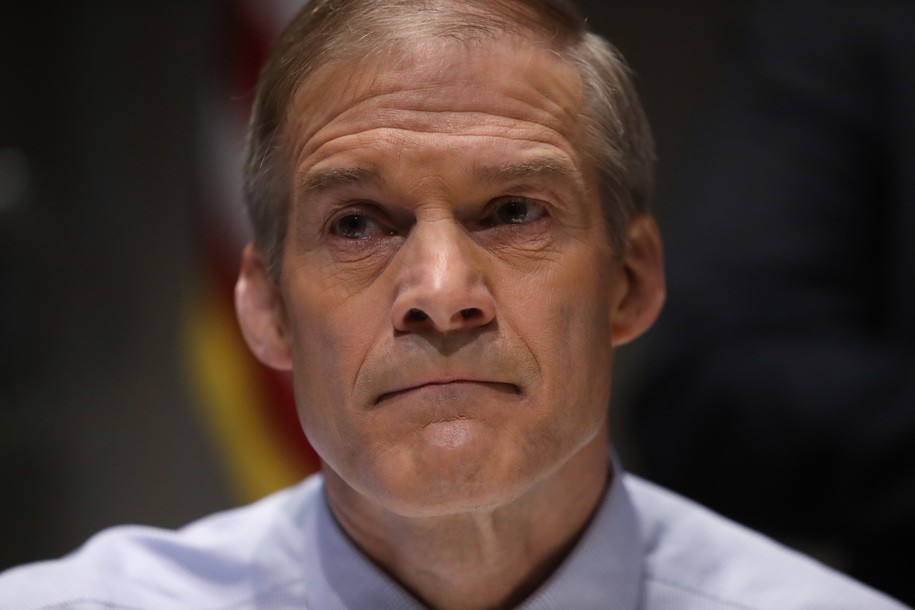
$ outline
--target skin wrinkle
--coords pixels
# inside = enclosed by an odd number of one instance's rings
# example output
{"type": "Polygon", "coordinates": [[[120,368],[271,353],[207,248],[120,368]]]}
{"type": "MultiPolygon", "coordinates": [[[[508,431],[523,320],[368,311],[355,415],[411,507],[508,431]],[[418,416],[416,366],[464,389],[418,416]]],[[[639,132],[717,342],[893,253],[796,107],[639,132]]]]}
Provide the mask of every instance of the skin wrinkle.
{"type": "MultiPolygon", "coordinates": [[[[346,138],[358,135],[368,135],[374,131],[395,130],[391,127],[378,128],[367,130],[360,130],[358,125],[351,128],[358,131],[348,133],[334,133],[311,150],[303,147],[301,157],[297,164],[300,168],[307,165],[311,157],[322,152],[324,148],[329,147],[334,144],[340,145],[345,142],[346,138]]],[[[510,136],[484,131],[492,127],[487,125],[480,125],[474,128],[478,132],[471,134],[448,134],[460,137],[493,137],[511,140],[510,136]]],[[[484,113],[466,113],[461,116],[471,114],[472,118],[466,118],[462,123],[466,125],[480,124],[488,118],[484,113]]],[[[413,126],[408,129],[402,129],[409,132],[430,134],[437,133],[448,133],[432,130],[425,130],[413,126]]],[[[523,130],[525,124],[534,125],[534,121],[524,122],[517,120],[512,121],[513,129],[519,131],[523,130]]],[[[531,142],[555,145],[556,139],[548,139],[541,136],[540,138],[528,139],[531,142]]],[[[559,130],[551,130],[556,137],[560,135],[559,130]]],[[[320,130],[311,139],[319,138],[320,130]]],[[[572,150],[562,150],[567,154],[572,154],[572,150]]]]}
{"type": "MultiPolygon", "coordinates": [[[[544,88],[535,90],[537,94],[542,96],[550,101],[551,107],[548,109],[542,109],[534,107],[530,104],[530,100],[520,97],[515,96],[508,92],[498,92],[500,96],[527,106],[529,110],[534,110],[548,116],[551,114],[565,114],[567,118],[582,117],[582,114],[566,108],[559,102],[549,99],[549,96],[556,92],[544,88]]],[[[450,112],[451,110],[440,110],[424,108],[415,108],[403,107],[398,106],[399,109],[415,112],[450,112]]],[[[422,92],[437,91],[436,87],[431,85],[426,85],[417,88],[412,92],[422,92]]],[[[399,89],[381,95],[393,95],[396,93],[407,93],[407,90],[399,89]]],[[[484,87],[479,91],[492,94],[496,94],[495,90],[489,89],[484,87]]],[[[520,118],[509,115],[499,115],[515,119],[520,118]]],[[[351,108],[343,112],[351,111],[351,108]]],[[[360,103],[367,101],[363,99],[360,103]]]]}
{"type": "MultiPolygon", "coordinates": [[[[415,113],[422,112],[429,113],[474,112],[485,112],[484,108],[495,98],[511,101],[516,108],[524,111],[517,114],[505,110],[512,110],[506,107],[497,117],[530,122],[531,118],[522,118],[525,113],[534,112],[540,124],[544,124],[539,117],[551,118],[554,125],[563,127],[567,120],[578,114],[575,110],[563,108],[562,101],[553,100],[548,97],[561,92],[544,89],[534,91],[535,94],[549,100],[549,107],[544,108],[535,100],[507,91],[499,91],[487,86],[475,85],[476,97],[459,106],[434,101],[434,94],[438,92],[440,86],[434,83],[409,91],[393,88],[389,91],[378,91],[339,113],[341,117],[354,111],[361,106],[372,101],[379,105],[379,109],[391,109],[403,112],[415,113]],[[416,106],[399,103],[388,106],[383,103],[390,98],[396,100],[401,99],[423,100],[424,104],[416,106]],[[449,106],[445,108],[435,108],[432,104],[449,106]]],[[[456,84],[452,81],[446,84],[452,87],[456,84]]],[[[469,82],[460,84],[465,86],[474,84],[469,82]]]]}
{"type": "MultiPolygon", "coordinates": [[[[542,157],[530,162],[525,162],[509,165],[505,165],[509,170],[514,169],[518,170],[525,174],[536,169],[539,165],[552,162],[550,157],[546,157],[546,162],[542,157]]],[[[356,175],[361,172],[359,168],[353,168],[340,170],[347,181],[350,175],[356,175]]],[[[370,169],[363,172],[373,177],[378,176],[381,184],[388,180],[376,170],[370,169]]],[[[558,205],[563,206],[567,204],[566,196],[555,196],[552,201],[554,205],[558,205]]],[[[573,178],[576,183],[580,180],[581,176],[580,172],[576,171],[571,172],[573,178]]],[[[552,161],[560,166],[566,164],[565,160],[560,157],[552,161]]],[[[318,173],[325,172],[333,173],[339,170],[333,167],[327,170],[319,170],[318,173]]],[[[486,173],[487,166],[478,166],[473,169],[486,173]]],[[[578,197],[582,196],[580,190],[571,196],[578,197]]],[[[481,236],[479,239],[486,240],[485,236],[481,236]]],[[[564,173],[560,171],[557,175],[561,175],[564,173]]],[[[307,177],[303,180],[309,181],[307,177]]],[[[409,233],[409,230],[402,232],[409,233]]]]}
{"type": "MultiPolygon", "coordinates": [[[[581,173],[562,157],[539,156],[519,162],[488,165],[477,164],[464,171],[466,179],[489,184],[515,196],[528,197],[547,207],[569,208],[569,197],[577,199],[586,195],[578,189],[568,194],[556,189],[555,185],[571,181],[577,183],[583,180],[581,173]],[[547,199],[540,199],[540,194],[545,194],[547,199]]],[[[342,202],[322,207],[330,207],[327,222],[331,221],[338,212],[354,205],[374,208],[374,205],[362,204],[360,193],[368,189],[387,191],[388,187],[384,186],[388,181],[378,169],[360,164],[349,166],[335,166],[318,170],[310,169],[303,178],[308,195],[302,197],[312,200],[309,205],[320,205],[313,200],[320,198],[324,190],[329,198],[338,199],[342,202]],[[340,191],[339,197],[334,191],[340,191]]],[[[415,221],[410,211],[402,211],[398,209],[383,210],[379,208],[377,213],[388,217],[383,222],[403,234],[410,232],[408,225],[415,221]],[[412,217],[406,220],[407,214],[412,217]]],[[[460,219],[472,224],[477,214],[475,208],[474,213],[460,219]]],[[[484,211],[484,216],[491,214],[492,210],[484,211]]]]}
{"type": "Polygon", "coordinates": [[[610,393],[611,323],[627,286],[623,262],[612,254],[597,189],[596,173],[585,163],[581,130],[574,120],[582,106],[578,71],[544,51],[504,40],[475,48],[475,60],[449,46],[442,58],[420,53],[394,67],[368,64],[337,78],[318,100],[302,94],[291,109],[287,139],[299,146],[293,173],[299,186],[322,184],[314,172],[346,184],[318,195],[298,189],[292,209],[279,287],[292,357],[294,385],[302,426],[324,463],[326,489],[332,511],[357,545],[426,603],[441,607],[490,607],[530,591],[567,551],[593,511],[608,479],[606,409],[610,393]],[[329,223],[363,200],[375,203],[398,236],[371,231],[363,242],[328,232],[329,223]],[[522,195],[545,203],[547,215],[519,225],[481,226],[503,196],[522,195]],[[575,167],[535,180],[517,180],[510,171],[539,164],[575,167]],[[436,327],[467,306],[483,311],[478,326],[436,327]],[[424,308],[438,318],[406,326],[403,317],[410,307],[424,308]],[[417,87],[447,65],[461,81],[417,87]],[[502,168],[491,183],[472,174],[475,166],[502,168]],[[376,184],[350,174],[348,168],[365,168],[380,175],[376,184]],[[378,94],[398,82],[414,93],[378,94]]]}
{"type": "MultiPolygon", "coordinates": [[[[451,350],[446,348],[446,334],[434,335],[435,336],[441,336],[441,343],[438,345],[440,353],[447,356],[451,356],[457,353],[458,350],[451,350]]],[[[380,361],[386,361],[391,357],[395,357],[395,353],[390,356],[384,356],[377,359],[380,361]]],[[[403,368],[409,368],[412,366],[407,362],[402,362],[401,364],[403,368]]],[[[359,368],[360,372],[364,372],[365,364],[363,360],[359,368]]],[[[494,326],[493,332],[498,332],[498,320],[496,320],[494,326]]],[[[386,270],[394,261],[392,256],[392,260],[385,266],[386,270]]],[[[492,291],[496,289],[493,285],[486,288],[492,291]]],[[[447,219],[442,218],[435,222],[447,221],[447,219]]],[[[471,344],[472,342],[468,336],[466,343],[471,344]]],[[[484,251],[478,254],[484,255],[489,254],[484,251]]],[[[359,377],[357,374],[356,384],[359,384],[359,377]]],[[[533,359],[533,354],[529,352],[529,356],[533,359]]],[[[485,362],[485,359],[476,358],[481,361],[485,362]]],[[[537,374],[540,375],[539,366],[538,368],[537,374]]],[[[496,299],[498,303],[498,295],[495,296],[496,299]]],[[[428,335],[418,335],[426,337],[428,335]]]]}
{"type": "MultiPolygon", "coordinates": [[[[368,130],[342,137],[335,144],[341,146],[347,142],[346,138],[357,137],[361,139],[370,134],[377,135],[392,132],[400,132],[430,135],[439,135],[439,132],[429,131],[421,131],[412,129],[408,130],[397,130],[390,128],[379,128],[368,130]]],[[[469,135],[448,134],[449,137],[460,138],[487,138],[501,140],[508,142],[516,142],[515,138],[487,132],[477,134],[469,135]]],[[[554,142],[550,140],[540,139],[533,138],[524,140],[529,143],[553,146],[554,142]]],[[[302,182],[308,182],[308,170],[304,172],[305,176],[298,181],[302,182]]],[[[297,197],[297,205],[304,205],[303,197],[297,197]]],[[[328,146],[328,142],[323,146],[328,146]]]]}
{"type": "MultiPolygon", "coordinates": [[[[351,87],[358,87],[366,73],[371,70],[371,61],[382,61],[385,54],[377,53],[364,58],[356,65],[359,75],[354,74],[350,62],[335,62],[318,68],[294,96],[290,108],[308,107],[313,113],[313,104],[308,104],[308,98],[316,95],[323,100],[339,96],[345,96],[351,87]],[[327,79],[337,83],[340,73],[348,74],[341,91],[331,91],[329,96],[324,84],[327,79]]],[[[314,132],[306,131],[292,146],[292,159],[299,159],[296,165],[301,166],[301,159],[305,145],[314,139],[320,129],[317,125],[330,123],[374,98],[382,99],[386,96],[396,96],[404,94],[434,92],[436,89],[434,84],[425,84],[415,87],[403,87],[401,79],[392,78],[390,84],[380,92],[373,92],[381,75],[375,71],[364,95],[357,96],[348,104],[342,107],[336,116],[323,115],[320,121],[313,121],[316,125],[314,132]]],[[[579,98],[579,102],[572,108],[568,108],[563,104],[551,98],[557,93],[543,83],[542,87],[535,86],[535,92],[566,115],[566,119],[575,118],[582,114],[579,110],[583,103],[579,96],[582,86],[579,76],[575,92],[565,92],[569,95],[579,98]]],[[[503,92],[504,96],[530,107],[530,100],[512,96],[503,92]]],[[[294,133],[300,130],[294,125],[283,130],[286,134],[294,133]]],[[[528,59],[524,69],[529,69],[533,49],[528,50],[528,59]]],[[[558,124],[568,124],[558,117],[558,124]]],[[[301,113],[302,118],[310,116],[310,113],[301,113]]],[[[560,59],[562,65],[569,65],[564,60],[560,59]]],[[[519,117],[508,116],[514,120],[519,117]]],[[[446,82],[454,82],[446,78],[446,82]]]]}
{"type": "Polygon", "coordinates": [[[581,173],[576,167],[561,157],[552,158],[548,157],[525,163],[511,163],[507,162],[499,165],[475,165],[471,170],[470,178],[480,181],[498,183],[519,182],[533,178],[543,178],[547,177],[560,178],[570,178],[577,181],[582,180],[581,173]]]}
{"type": "MultiPolygon", "coordinates": [[[[478,364],[474,367],[479,370],[496,369],[496,365],[487,363],[496,362],[503,359],[499,352],[485,342],[481,344],[480,337],[481,333],[462,333],[468,337],[464,345],[473,347],[479,352],[470,357],[463,358],[467,361],[473,361],[478,364]],[[474,340],[470,340],[471,336],[474,340]]],[[[403,341],[395,346],[391,344],[392,353],[383,352],[376,357],[375,361],[382,363],[396,356],[398,352],[409,351],[403,341]]],[[[404,340],[408,339],[415,342],[428,342],[428,335],[446,337],[445,333],[410,333],[404,340]]],[[[506,322],[506,316],[499,316],[485,332],[489,334],[498,336],[500,332],[500,325],[506,322]]],[[[407,358],[400,356],[401,369],[409,369],[420,366],[419,359],[407,358]]],[[[525,362],[537,362],[537,360],[526,345],[526,355],[525,362]]],[[[361,371],[364,376],[372,377],[378,374],[363,366],[361,371]]],[[[447,355],[454,355],[459,350],[455,350],[447,355]]],[[[493,295],[498,302],[499,294],[493,295]]],[[[459,336],[458,332],[453,335],[459,336]]]]}
{"type": "MultiPolygon", "coordinates": [[[[551,203],[546,205],[552,207],[558,206],[563,209],[568,204],[567,197],[561,196],[551,196],[551,203]]],[[[489,238],[489,234],[484,230],[480,232],[479,236],[474,238],[477,242],[486,242],[489,238]]],[[[537,241],[535,236],[531,236],[525,233],[524,240],[530,240],[533,244],[537,241]]],[[[408,240],[411,229],[400,230],[407,234],[403,237],[408,240]]],[[[520,245],[524,243],[524,241],[514,241],[514,245],[520,245]]],[[[533,192],[539,190],[535,187],[530,190],[533,192]]],[[[471,229],[472,233],[477,233],[472,228],[471,229]]],[[[475,217],[476,213],[474,213],[474,216],[469,218],[475,217]]],[[[537,199],[536,195],[534,198],[537,199]]]]}
{"type": "MultiPolygon", "coordinates": [[[[553,61],[573,67],[578,85],[587,91],[581,105],[592,113],[576,112],[576,125],[586,134],[591,161],[603,168],[602,188],[611,199],[628,199],[625,177],[629,170],[616,155],[601,153],[615,148],[619,127],[624,124],[608,105],[613,100],[619,101],[628,121],[640,119],[629,115],[628,106],[634,100],[626,79],[626,69],[598,37],[588,33],[585,23],[575,15],[540,14],[539,10],[495,3],[436,2],[434,6],[415,11],[411,6],[409,16],[390,11],[387,7],[366,12],[341,10],[341,14],[323,18],[322,32],[334,32],[341,28],[362,33],[363,45],[344,33],[326,36],[319,32],[308,38],[300,27],[290,29],[312,43],[298,48],[292,37],[281,39],[279,58],[293,78],[280,78],[289,84],[289,92],[273,75],[284,71],[281,66],[268,66],[264,90],[277,90],[277,101],[287,109],[292,96],[299,94],[315,73],[314,66],[325,66],[329,60],[359,62],[372,55],[391,65],[403,66],[415,56],[417,49],[431,49],[430,55],[471,54],[483,47],[517,43],[525,45],[519,55],[533,56],[533,48],[538,48],[553,61]],[[592,120],[597,117],[618,126],[614,133],[604,133],[592,120]],[[604,90],[603,85],[613,85],[622,82],[622,97],[604,90]],[[308,58],[308,63],[296,61],[296,57],[308,58]]],[[[288,211],[289,190],[270,185],[269,176],[260,175],[257,180],[249,180],[249,195],[259,244],[269,248],[269,265],[278,279],[279,256],[284,246],[284,231],[275,229],[262,212],[273,207],[268,199],[272,197],[284,212],[288,211]]],[[[285,131],[289,124],[285,110],[268,103],[259,114],[272,120],[255,125],[255,145],[250,161],[267,158],[258,153],[278,129],[285,131]]],[[[607,219],[628,222],[627,203],[608,201],[607,219]]],[[[648,148],[639,147],[641,153],[650,153],[650,138],[642,125],[634,124],[634,133],[648,148]]],[[[614,243],[621,248],[623,227],[619,226],[613,235],[614,243]]],[[[639,172],[640,180],[646,176],[639,172]]]]}
{"type": "MultiPolygon", "coordinates": [[[[570,196],[577,199],[587,195],[578,189],[570,195],[554,189],[556,184],[571,181],[577,183],[585,182],[580,171],[561,157],[546,156],[520,162],[491,165],[478,164],[464,171],[466,179],[501,187],[507,192],[520,196],[530,196],[536,200],[539,193],[547,193],[549,203],[541,202],[548,207],[553,206],[568,207],[570,196]]],[[[309,169],[303,177],[302,199],[310,201],[309,205],[319,205],[313,200],[333,195],[344,203],[332,205],[327,222],[331,221],[338,211],[349,206],[347,194],[351,192],[358,193],[370,188],[383,191],[387,190],[386,180],[377,167],[355,164],[341,167],[334,166],[321,170],[309,169]]],[[[405,221],[396,219],[397,214],[391,209],[391,223],[395,225],[405,225],[405,221]]],[[[353,201],[358,201],[360,197],[353,195],[353,201]]]]}
{"type": "Polygon", "coordinates": [[[319,172],[309,171],[303,176],[298,189],[301,199],[316,198],[326,191],[347,186],[378,185],[383,185],[383,179],[380,173],[374,168],[353,166],[344,168],[333,168],[319,172]]]}

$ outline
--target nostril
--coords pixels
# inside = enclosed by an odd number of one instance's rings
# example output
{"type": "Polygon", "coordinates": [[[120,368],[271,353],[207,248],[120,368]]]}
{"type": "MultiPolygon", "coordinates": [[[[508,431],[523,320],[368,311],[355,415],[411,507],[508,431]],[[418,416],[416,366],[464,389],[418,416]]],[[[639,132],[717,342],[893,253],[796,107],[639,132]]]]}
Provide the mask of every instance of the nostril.
{"type": "Polygon", "coordinates": [[[460,312],[461,317],[465,320],[469,320],[482,314],[481,310],[477,308],[468,308],[466,309],[462,309],[460,312]]]}
{"type": "Polygon", "coordinates": [[[424,321],[428,319],[428,315],[424,312],[418,309],[413,308],[408,311],[406,317],[407,321],[414,322],[419,322],[424,321]]]}

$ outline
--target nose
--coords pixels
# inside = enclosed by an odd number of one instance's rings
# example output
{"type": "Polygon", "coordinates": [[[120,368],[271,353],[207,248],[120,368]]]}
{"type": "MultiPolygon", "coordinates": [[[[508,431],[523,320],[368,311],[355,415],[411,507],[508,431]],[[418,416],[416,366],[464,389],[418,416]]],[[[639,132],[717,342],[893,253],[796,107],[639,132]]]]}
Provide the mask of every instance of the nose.
{"type": "Polygon", "coordinates": [[[484,281],[481,254],[460,226],[445,219],[428,226],[415,225],[401,249],[401,266],[397,292],[392,309],[392,322],[395,329],[402,332],[433,330],[441,333],[483,327],[491,322],[495,316],[495,301],[484,281]]]}

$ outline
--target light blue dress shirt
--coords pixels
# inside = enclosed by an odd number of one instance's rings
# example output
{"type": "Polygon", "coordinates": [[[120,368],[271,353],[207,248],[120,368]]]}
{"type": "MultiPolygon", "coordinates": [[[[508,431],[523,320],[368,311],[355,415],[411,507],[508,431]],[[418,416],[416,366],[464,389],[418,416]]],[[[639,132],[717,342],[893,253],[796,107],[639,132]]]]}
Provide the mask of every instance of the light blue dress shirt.
{"type": "MultiPolygon", "coordinates": [[[[246,507],[212,515],[177,531],[135,526],[116,527],[99,533],[74,553],[62,559],[23,566],[0,574],[0,606],[3,610],[38,609],[199,610],[284,609],[419,609],[421,605],[356,549],[337,524],[326,503],[321,475],[246,507]]],[[[737,610],[757,609],[890,610],[905,606],[668,491],[619,470],[587,531],[561,567],[520,607],[526,610],[562,609],[737,610]]]]}

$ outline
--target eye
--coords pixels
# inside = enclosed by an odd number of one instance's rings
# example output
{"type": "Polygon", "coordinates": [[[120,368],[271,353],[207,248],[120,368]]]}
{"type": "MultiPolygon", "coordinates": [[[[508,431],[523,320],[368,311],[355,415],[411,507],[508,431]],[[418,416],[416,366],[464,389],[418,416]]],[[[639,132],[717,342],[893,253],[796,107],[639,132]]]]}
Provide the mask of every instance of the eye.
{"type": "Polygon", "coordinates": [[[543,205],[533,200],[519,197],[512,197],[503,201],[485,221],[486,226],[507,225],[513,225],[528,223],[538,219],[546,215],[546,210],[543,205]]]}
{"type": "Polygon", "coordinates": [[[347,239],[356,240],[374,237],[387,236],[396,234],[396,230],[387,227],[377,220],[369,215],[358,213],[347,213],[334,220],[331,225],[331,233],[347,239]]]}

